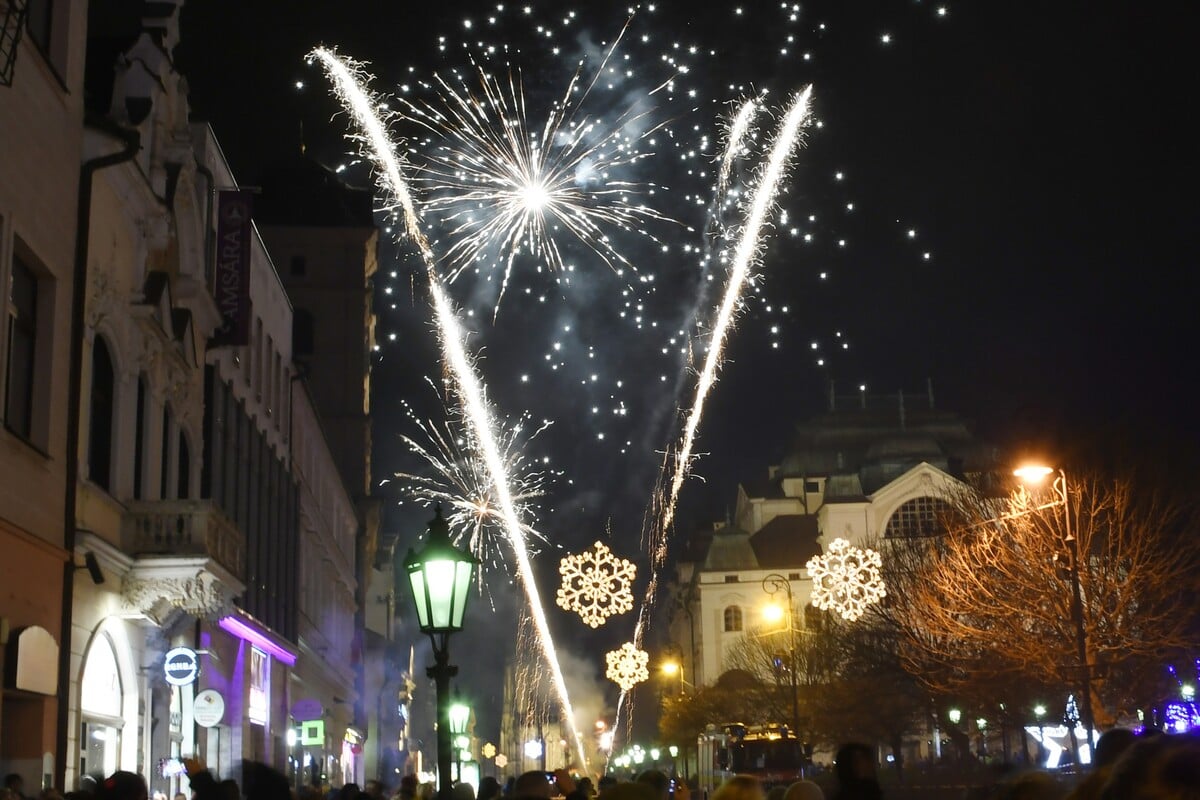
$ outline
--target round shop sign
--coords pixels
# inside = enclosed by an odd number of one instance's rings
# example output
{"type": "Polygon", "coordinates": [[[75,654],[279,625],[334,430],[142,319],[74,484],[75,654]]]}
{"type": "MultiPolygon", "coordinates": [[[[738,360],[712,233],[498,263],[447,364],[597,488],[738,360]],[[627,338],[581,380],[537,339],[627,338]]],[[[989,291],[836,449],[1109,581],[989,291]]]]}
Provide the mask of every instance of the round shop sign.
{"type": "Polygon", "coordinates": [[[178,647],[170,650],[166,653],[164,664],[164,673],[166,682],[175,686],[184,686],[193,683],[199,674],[199,662],[197,653],[192,649],[184,647],[178,647]]]}
{"type": "Polygon", "coordinates": [[[209,728],[219,723],[222,719],[225,708],[224,700],[220,693],[212,689],[208,689],[196,694],[193,706],[193,716],[196,724],[205,728],[209,728]]]}

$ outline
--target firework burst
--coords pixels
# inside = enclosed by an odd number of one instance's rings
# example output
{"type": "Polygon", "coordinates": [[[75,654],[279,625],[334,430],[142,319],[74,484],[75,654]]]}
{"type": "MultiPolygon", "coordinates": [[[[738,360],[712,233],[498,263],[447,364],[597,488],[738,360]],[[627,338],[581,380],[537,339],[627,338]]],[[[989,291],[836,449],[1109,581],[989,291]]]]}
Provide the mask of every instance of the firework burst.
{"type": "MultiPolygon", "coordinates": [[[[420,433],[419,437],[401,436],[410,451],[430,468],[425,474],[397,473],[403,493],[418,504],[429,506],[440,504],[445,508],[445,517],[456,545],[466,548],[490,569],[506,571],[510,549],[498,497],[486,465],[479,456],[480,446],[471,427],[453,405],[447,405],[445,421],[438,423],[410,416],[420,433]]],[[[538,502],[558,473],[538,465],[527,454],[527,446],[551,424],[545,421],[538,427],[527,413],[512,423],[497,425],[496,445],[507,472],[513,505],[530,554],[536,554],[538,544],[548,540],[535,527],[538,514],[538,502]]],[[[484,570],[479,570],[476,577],[481,591],[487,586],[484,570]]]]}
{"type": "Polygon", "coordinates": [[[653,155],[648,144],[659,127],[650,123],[644,97],[610,122],[582,111],[590,88],[575,102],[583,71],[581,62],[561,98],[552,104],[541,126],[531,126],[521,77],[510,71],[503,80],[475,65],[476,89],[457,73],[454,81],[435,75],[438,101],[400,101],[400,115],[431,135],[430,147],[412,155],[418,166],[414,179],[426,195],[423,208],[441,222],[450,244],[442,258],[451,282],[467,271],[497,271],[501,274],[497,311],[517,259],[525,254],[552,272],[569,269],[567,245],[573,241],[595,255],[619,276],[636,268],[615,246],[622,232],[633,232],[657,241],[645,224],[670,219],[641,200],[659,187],[627,178],[631,166],[653,155]]]}

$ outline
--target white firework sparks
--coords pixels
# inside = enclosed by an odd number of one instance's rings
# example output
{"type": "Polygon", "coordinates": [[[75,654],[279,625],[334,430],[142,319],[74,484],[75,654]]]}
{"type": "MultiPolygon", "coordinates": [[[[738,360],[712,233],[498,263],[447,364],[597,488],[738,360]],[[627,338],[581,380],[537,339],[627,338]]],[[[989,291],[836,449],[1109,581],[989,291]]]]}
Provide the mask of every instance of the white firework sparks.
{"type": "MultiPolygon", "coordinates": [[[[521,525],[509,486],[509,480],[497,442],[492,413],[473,363],[466,350],[464,333],[436,270],[436,258],[420,226],[416,209],[401,170],[396,148],[376,108],[377,104],[364,87],[366,76],[359,66],[325,48],[317,48],[311,52],[321,63],[334,86],[338,98],[349,111],[362,132],[366,154],[378,167],[378,186],[387,198],[399,205],[406,232],[418,249],[425,267],[434,307],[443,359],[460,401],[464,417],[479,443],[481,455],[495,489],[499,515],[503,522],[540,646],[557,693],[564,719],[574,720],[575,716],[536,584],[521,525]]],[[[588,764],[580,732],[571,724],[571,733],[582,765],[588,764]]]]}
{"type": "Polygon", "coordinates": [[[587,94],[575,102],[582,69],[576,71],[562,98],[553,104],[540,128],[530,128],[521,80],[510,73],[505,83],[477,66],[479,98],[459,79],[457,86],[436,75],[441,104],[401,100],[401,116],[426,128],[438,141],[416,157],[423,159],[415,178],[429,197],[422,205],[445,223],[451,244],[444,254],[451,282],[465,271],[498,265],[502,272],[497,311],[518,257],[525,253],[552,271],[566,267],[559,233],[589,249],[619,275],[635,267],[617,248],[612,234],[631,231],[655,238],[644,226],[648,221],[669,219],[637,198],[654,188],[621,177],[631,165],[653,154],[641,146],[658,128],[644,129],[648,112],[634,106],[610,123],[589,117],[581,110],[587,94]]]}
{"type": "MultiPolygon", "coordinates": [[[[726,339],[732,326],[741,297],[761,248],[760,237],[767,216],[773,205],[791,156],[800,140],[800,132],[808,119],[812,89],[811,85],[795,95],[773,142],[768,160],[762,169],[752,193],[749,213],[739,236],[723,299],[717,310],[703,368],[698,379],[693,402],[685,423],[683,434],[673,456],[669,452],[664,463],[664,470],[673,466],[670,488],[664,499],[655,498],[653,503],[662,510],[650,533],[651,572],[635,630],[634,643],[640,645],[643,641],[658,585],[658,572],[666,558],[669,536],[680,491],[687,476],[691,472],[692,450],[706,399],[715,382],[722,359],[726,339]]],[[[624,693],[618,705],[618,718],[624,698],[624,693]]]]}
{"type": "Polygon", "coordinates": [[[882,559],[879,553],[869,549],[854,547],[847,539],[839,538],[832,541],[827,552],[820,556],[814,556],[805,565],[813,582],[812,603],[821,610],[833,610],[849,621],[855,621],[861,617],[868,606],[879,601],[886,596],[886,590],[881,574],[882,559]]]}
{"type": "MultiPolygon", "coordinates": [[[[503,569],[510,549],[496,492],[485,463],[479,458],[480,447],[473,430],[453,409],[447,409],[447,418],[441,425],[412,417],[424,441],[408,436],[401,437],[412,453],[420,457],[432,470],[432,474],[396,473],[404,493],[418,503],[430,506],[441,503],[455,543],[473,553],[480,562],[494,570],[503,569]]],[[[548,427],[549,422],[535,428],[526,414],[511,425],[501,426],[497,433],[497,444],[509,478],[512,498],[527,545],[547,540],[534,526],[538,510],[537,501],[542,497],[555,474],[534,464],[526,455],[526,445],[548,427]]],[[[481,591],[487,584],[484,570],[477,570],[476,577],[481,591]]]]}

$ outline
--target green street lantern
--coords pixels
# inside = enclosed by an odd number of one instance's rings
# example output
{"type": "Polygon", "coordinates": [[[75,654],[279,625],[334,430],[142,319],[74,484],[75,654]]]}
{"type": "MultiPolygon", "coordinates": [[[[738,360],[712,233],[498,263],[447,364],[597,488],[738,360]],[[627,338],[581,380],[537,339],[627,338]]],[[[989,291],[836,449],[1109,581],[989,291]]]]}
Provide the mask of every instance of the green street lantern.
{"type": "Polygon", "coordinates": [[[427,541],[419,553],[410,549],[404,561],[416,606],[419,627],[422,632],[430,635],[447,634],[461,630],[473,571],[477,561],[473,556],[456,548],[450,538],[448,526],[438,506],[433,520],[429,523],[427,541]]]}
{"type": "MultiPolygon", "coordinates": [[[[449,721],[451,734],[459,738],[466,734],[471,711],[470,707],[458,700],[449,707],[449,721]]],[[[460,747],[465,747],[465,745],[460,745],[460,747]]]]}
{"type": "Polygon", "coordinates": [[[425,545],[419,552],[408,551],[402,566],[408,575],[417,612],[419,628],[431,638],[435,664],[427,668],[427,675],[435,681],[438,723],[437,728],[437,753],[439,796],[449,799],[453,782],[450,767],[452,760],[450,695],[449,682],[457,673],[457,667],[449,664],[448,641],[450,634],[461,630],[474,567],[478,562],[473,556],[455,547],[439,505],[429,525],[425,545]]]}

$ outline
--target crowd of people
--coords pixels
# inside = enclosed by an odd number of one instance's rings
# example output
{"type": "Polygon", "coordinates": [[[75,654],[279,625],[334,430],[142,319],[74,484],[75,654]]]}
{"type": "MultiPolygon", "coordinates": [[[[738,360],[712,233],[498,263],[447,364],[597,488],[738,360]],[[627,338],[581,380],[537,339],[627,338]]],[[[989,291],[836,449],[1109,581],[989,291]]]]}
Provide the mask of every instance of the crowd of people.
{"type": "MultiPolygon", "coordinates": [[[[830,800],[882,800],[886,795],[877,775],[875,749],[863,744],[849,743],[838,749],[832,771],[833,783],[825,788],[811,780],[799,780],[787,786],[764,787],[755,776],[736,775],[726,779],[710,796],[693,798],[688,783],[651,769],[626,782],[606,775],[595,784],[587,777],[576,778],[563,770],[552,773],[531,770],[502,784],[494,777],[482,777],[477,791],[468,783],[456,783],[449,798],[438,798],[433,784],[420,784],[415,775],[403,776],[394,795],[379,781],[368,781],[363,788],[351,783],[327,792],[317,788],[294,789],[285,776],[265,765],[249,762],[243,764],[241,785],[232,779],[219,780],[199,761],[185,761],[192,796],[177,794],[173,800],[462,800],[748,800],[825,800],[827,788],[830,800]]],[[[1192,734],[1138,736],[1129,730],[1112,729],[1099,738],[1090,769],[1069,786],[1050,773],[1037,771],[998,776],[993,785],[967,791],[963,800],[1200,800],[1200,736],[1192,734]]],[[[52,789],[43,790],[35,800],[167,800],[157,792],[151,799],[145,779],[131,772],[119,771],[85,789],[62,795],[52,789]]],[[[6,776],[0,800],[31,800],[19,775],[6,776]]]]}

